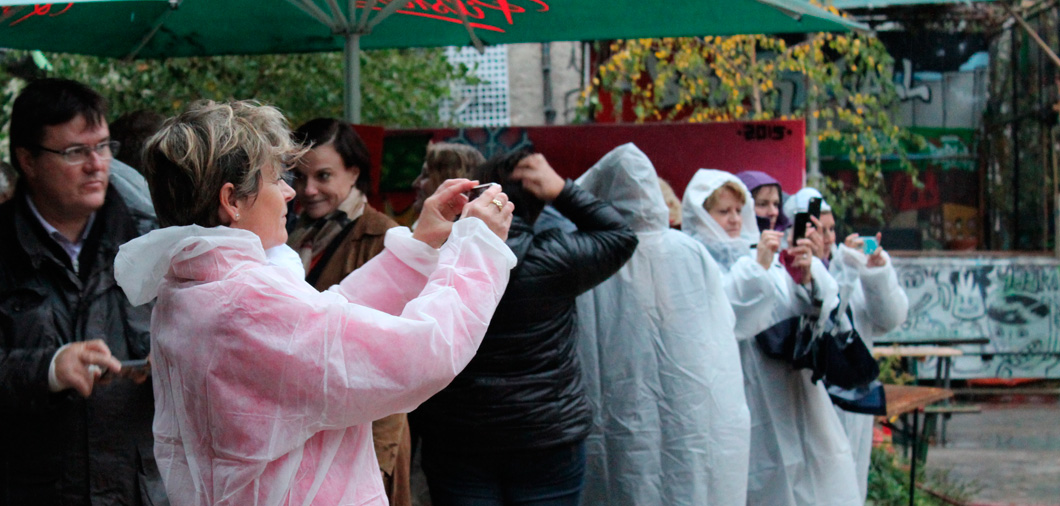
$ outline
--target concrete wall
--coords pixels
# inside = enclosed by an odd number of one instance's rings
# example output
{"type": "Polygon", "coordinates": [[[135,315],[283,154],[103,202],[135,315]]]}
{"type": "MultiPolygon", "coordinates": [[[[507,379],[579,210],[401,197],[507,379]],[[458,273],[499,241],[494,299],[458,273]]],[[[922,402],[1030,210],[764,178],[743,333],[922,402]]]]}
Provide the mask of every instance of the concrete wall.
{"type": "MultiPolygon", "coordinates": [[[[546,125],[543,88],[542,57],[542,45],[535,43],[513,44],[508,46],[508,56],[511,126],[533,126],[546,125]]],[[[559,125],[568,124],[573,120],[578,94],[581,90],[583,59],[582,43],[578,42],[554,42],[549,45],[551,66],[552,106],[556,113],[554,124],[559,125]]]]}

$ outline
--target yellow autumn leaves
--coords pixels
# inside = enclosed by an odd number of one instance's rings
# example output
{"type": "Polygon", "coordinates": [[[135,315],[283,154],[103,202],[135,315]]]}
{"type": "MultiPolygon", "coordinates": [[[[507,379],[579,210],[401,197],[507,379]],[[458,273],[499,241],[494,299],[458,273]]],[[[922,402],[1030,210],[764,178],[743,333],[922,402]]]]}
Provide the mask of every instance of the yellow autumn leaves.
{"type": "MultiPolygon", "coordinates": [[[[879,41],[867,34],[808,34],[804,41],[789,44],[785,39],[763,35],[711,36],[688,38],[640,39],[613,42],[599,49],[605,58],[582,97],[583,112],[600,101],[593,99],[601,92],[611,93],[616,99],[611,103],[622,104],[618,96],[629,95],[637,121],[661,120],[694,122],[801,118],[809,114],[818,119],[817,139],[842,145],[862,180],[874,179],[883,156],[895,150],[909,134],[893,124],[887,111],[897,100],[893,77],[893,60],[879,41]]],[[[833,7],[825,7],[840,15],[833,7]]]]}

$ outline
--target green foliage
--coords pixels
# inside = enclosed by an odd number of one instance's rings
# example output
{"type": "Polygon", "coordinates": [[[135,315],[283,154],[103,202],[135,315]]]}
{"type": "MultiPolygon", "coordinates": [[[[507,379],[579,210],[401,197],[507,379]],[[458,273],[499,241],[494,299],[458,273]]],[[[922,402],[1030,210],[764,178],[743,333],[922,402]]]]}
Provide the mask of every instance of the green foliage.
{"type": "Polygon", "coordinates": [[[902,366],[900,356],[886,356],[878,359],[880,371],[878,378],[880,382],[885,384],[904,385],[909,384],[915,381],[915,377],[907,372],[902,366]]]}
{"type": "MultiPolygon", "coordinates": [[[[872,449],[868,481],[868,494],[866,506],[904,506],[908,504],[909,476],[908,463],[894,453],[893,446],[880,446],[872,449]]],[[[966,504],[974,492],[974,484],[961,483],[954,480],[945,472],[929,472],[918,466],[917,485],[914,500],[915,506],[947,506],[953,504],[966,504]]]]}
{"type": "Polygon", "coordinates": [[[600,106],[600,92],[618,97],[628,93],[637,122],[656,120],[697,122],[714,121],[790,119],[803,118],[817,122],[816,141],[835,143],[857,172],[857,181],[851,188],[837,180],[809,182],[820,187],[837,213],[849,219],[879,223],[884,217],[882,164],[885,157],[897,155],[900,167],[915,175],[915,167],[907,160],[907,144],[919,144],[909,131],[894,124],[889,111],[898,101],[893,74],[893,60],[879,40],[870,35],[857,33],[843,34],[809,34],[805,40],[790,46],[784,39],[763,35],[622,40],[598,49],[606,56],[590,86],[583,91],[579,109],[583,119],[591,118],[600,106]],[[795,102],[789,115],[780,114],[782,91],[777,84],[787,79],[805,86],[805,100],[795,102]]]}
{"type": "MultiPolygon", "coordinates": [[[[111,101],[112,116],[143,108],[170,115],[180,112],[187,103],[199,99],[227,100],[238,99],[254,99],[279,107],[295,125],[318,116],[341,117],[343,112],[343,57],[341,53],[316,53],[283,55],[233,56],[127,61],[76,55],[46,54],[54,69],[48,76],[78,79],[102,93],[111,101]]],[[[442,123],[439,113],[440,101],[448,96],[452,82],[476,82],[465,66],[451,66],[440,49],[394,49],[362,52],[363,123],[393,127],[411,127],[434,126],[442,123]]],[[[25,52],[10,52],[7,59],[24,58],[25,52]]]]}

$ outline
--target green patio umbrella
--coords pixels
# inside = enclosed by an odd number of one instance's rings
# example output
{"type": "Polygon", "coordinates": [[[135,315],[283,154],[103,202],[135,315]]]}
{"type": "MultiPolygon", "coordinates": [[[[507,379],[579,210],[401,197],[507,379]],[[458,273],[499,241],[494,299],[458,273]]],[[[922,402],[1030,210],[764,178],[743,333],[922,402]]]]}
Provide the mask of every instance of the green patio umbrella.
{"type": "Polygon", "coordinates": [[[957,4],[955,3],[967,4],[985,2],[992,2],[996,0],[834,0],[833,4],[836,8],[843,9],[871,9],[897,7],[917,6],[939,4],[957,4]]]}
{"type": "Polygon", "coordinates": [[[354,123],[360,120],[359,51],[365,49],[507,43],[769,33],[868,30],[864,25],[849,21],[800,0],[675,0],[669,1],[615,0],[77,0],[47,4],[22,0],[0,0],[0,47],[31,49],[125,58],[158,58],[214,55],[295,53],[345,50],[346,62],[346,118],[354,123]]]}

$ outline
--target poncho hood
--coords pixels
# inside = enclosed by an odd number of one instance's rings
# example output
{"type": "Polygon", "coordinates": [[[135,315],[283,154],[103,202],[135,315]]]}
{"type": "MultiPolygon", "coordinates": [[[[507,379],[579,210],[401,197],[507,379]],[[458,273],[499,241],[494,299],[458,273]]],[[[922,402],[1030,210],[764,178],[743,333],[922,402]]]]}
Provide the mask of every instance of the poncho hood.
{"type": "Polygon", "coordinates": [[[760,233],[757,226],[753,199],[743,182],[733,174],[721,170],[699,169],[686,188],[682,202],[683,230],[707,246],[712,256],[726,270],[742,256],[750,254],[751,247],[757,243],[760,233]],[[739,238],[731,238],[703,206],[704,201],[726,182],[733,182],[744,192],[745,202],[741,210],[742,226],[739,238]]]}
{"type": "Polygon", "coordinates": [[[748,190],[753,193],[758,187],[766,185],[775,185],[779,187],[781,183],[765,172],[759,171],[749,170],[737,173],[736,176],[744,183],[748,190]]]}
{"type": "MultiPolygon", "coordinates": [[[[152,231],[121,246],[115,260],[115,278],[133,305],[145,304],[155,298],[164,279],[169,275],[181,280],[210,281],[222,278],[245,264],[265,264],[270,262],[258,236],[249,231],[220,226],[208,228],[192,225],[165,228],[152,231]],[[214,251],[224,246],[224,254],[218,254],[214,251]]],[[[294,252],[274,251],[271,256],[286,265],[294,252]]]]}
{"type": "Polygon", "coordinates": [[[811,187],[805,187],[794,194],[788,197],[783,206],[783,212],[789,216],[793,216],[800,212],[807,212],[810,198],[822,198],[821,212],[831,212],[831,208],[820,192],[816,189],[811,187]]]}
{"type": "Polygon", "coordinates": [[[665,230],[669,228],[669,212],[662,193],[654,166],[643,152],[632,143],[627,143],[615,148],[607,154],[576,181],[578,185],[585,189],[601,200],[609,201],[621,214],[635,232],[639,233],[665,230]]]}
{"type": "MultiPolygon", "coordinates": [[[[744,183],[748,190],[753,195],[758,188],[767,185],[773,185],[777,186],[781,198],[783,198],[783,190],[778,180],[764,172],[750,170],[737,173],[736,176],[744,183]]],[[[782,206],[772,230],[783,231],[791,226],[789,215],[785,214],[782,206]]]]}

